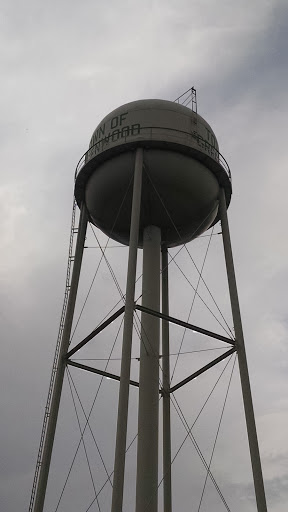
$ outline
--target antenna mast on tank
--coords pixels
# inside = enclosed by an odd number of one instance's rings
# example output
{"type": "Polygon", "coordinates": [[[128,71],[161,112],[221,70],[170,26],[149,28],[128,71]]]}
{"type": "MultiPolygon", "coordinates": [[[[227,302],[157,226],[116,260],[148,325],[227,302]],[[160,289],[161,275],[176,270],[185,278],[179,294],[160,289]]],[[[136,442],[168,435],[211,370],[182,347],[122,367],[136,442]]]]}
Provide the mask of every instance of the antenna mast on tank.
{"type": "Polygon", "coordinates": [[[177,98],[176,97],[175,103],[176,103],[180,104],[189,108],[191,108],[192,112],[195,112],[197,115],[197,102],[196,89],[193,87],[191,87],[177,98]]]}

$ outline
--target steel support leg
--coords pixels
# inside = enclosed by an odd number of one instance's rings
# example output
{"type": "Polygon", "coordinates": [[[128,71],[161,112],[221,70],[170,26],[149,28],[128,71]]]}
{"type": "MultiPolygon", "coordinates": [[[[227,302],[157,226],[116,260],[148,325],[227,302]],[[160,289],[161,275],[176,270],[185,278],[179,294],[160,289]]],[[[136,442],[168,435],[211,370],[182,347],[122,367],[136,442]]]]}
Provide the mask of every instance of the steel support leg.
{"type": "MultiPolygon", "coordinates": [[[[159,418],[159,355],[160,319],[146,313],[141,313],[141,320],[140,375],[139,382],[138,434],[137,469],[136,498],[136,512],[157,512],[158,504],[158,440],[159,418]]],[[[153,226],[149,226],[144,229],[143,242],[143,275],[142,304],[159,312],[160,304],[160,256],[161,234],[160,228],[153,226]]]]}
{"type": "Polygon", "coordinates": [[[63,332],[59,353],[58,365],[56,373],[47,428],[44,444],[43,454],[41,464],[34,506],[34,512],[42,512],[43,510],[46,491],[50,465],[58,414],[61,395],[65,370],[65,356],[68,350],[74,313],[76,299],[80,274],[87,224],[86,206],[82,204],[81,209],[75,254],[70,290],[63,332]]]}
{"type": "Polygon", "coordinates": [[[220,190],[220,216],[222,227],[222,233],[228,280],[232,313],[235,332],[241,383],[248,436],[253,474],[255,491],[258,512],[267,512],[266,500],[257,435],[250,383],[247,362],[238,297],[233,259],[229,229],[225,196],[224,189],[220,190]]]}
{"type": "MultiPolygon", "coordinates": [[[[170,405],[170,359],[169,336],[169,321],[162,319],[162,351],[163,393],[163,487],[164,509],[165,512],[172,512],[171,474],[171,428],[170,405]]],[[[168,251],[166,246],[162,246],[162,313],[169,316],[169,295],[168,272],[168,251]]]]}
{"type": "Polygon", "coordinates": [[[124,319],[121,369],[119,393],[117,427],[114,468],[112,502],[111,512],[122,512],[126,449],[128,410],[131,361],[131,355],[133,328],[134,300],[135,290],[136,272],[138,243],[141,200],[143,158],[143,149],[139,147],[136,151],[132,207],[131,216],[130,235],[126,292],[126,297],[124,319]]]}

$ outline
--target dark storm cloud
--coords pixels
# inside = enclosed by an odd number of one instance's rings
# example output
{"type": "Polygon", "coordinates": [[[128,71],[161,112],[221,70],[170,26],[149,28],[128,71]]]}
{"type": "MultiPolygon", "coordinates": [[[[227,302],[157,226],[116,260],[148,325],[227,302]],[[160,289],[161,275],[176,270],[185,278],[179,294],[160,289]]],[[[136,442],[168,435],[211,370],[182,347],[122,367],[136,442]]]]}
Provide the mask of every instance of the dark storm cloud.
{"type": "MultiPolygon", "coordinates": [[[[280,109],[282,103],[286,98],[286,91],[284,85],[288,78],[287,40],[288,18],[288,10],[284,1],[270,3],[271,9],[264,23],[255,30],[254,37],[249,38],[245,41],[245,31],[239,35],[239,45],[241,49],[241,43],[246,46],[245,54],[231,59],[228,66],[217,75],[212,63],[213,74],[212,81],[215,88],[214,104],[209,105],[209,98],[206,107],[215,110],[215,96],[226,110],[248,99],[253,99],[255,107],[258,103],[259,108],[274,109],[280,109]]],[[[219,44],[218,51],[225,53],[227,44],[224,37],[219,44]]],[[[208,87],[204,82],[201,88],[202,94],[208,87]]],[[[249,30],[249,22],[246,29],[249,30]]]]}

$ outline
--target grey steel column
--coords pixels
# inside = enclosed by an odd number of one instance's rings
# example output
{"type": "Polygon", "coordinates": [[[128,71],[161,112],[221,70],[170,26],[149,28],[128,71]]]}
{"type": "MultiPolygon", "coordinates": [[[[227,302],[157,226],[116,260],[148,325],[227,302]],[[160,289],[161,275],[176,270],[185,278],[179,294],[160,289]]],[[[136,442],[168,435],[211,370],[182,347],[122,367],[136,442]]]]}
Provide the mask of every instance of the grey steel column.
{"type": "MultiPolygon", "coordinates": [[[[158,440],[159,418],[159,356],[160,320],[156,317],[142,312],[141,317],[140,377],[139,383],[138,430],[137,466],[136,501],[136,512],[157,512],[158,504],[158,440]]],[[[155,226],[149,226],[144,229],[143,240],[143,270],[142,293],[142,305],[157,311],[160,309],[160,259],[161,229],[155,226]]]]}
{"type": "Polygon", "coordinates": [[[131,354],[133,327],[134,301],[135,289],[139,226],[141,203],[142,175],[143,159],[143,149],[139,147],[136,151],[131,219],[128,264],[126,290],[126,297],[124,319],[121,369],[119,393],[117,428],[115,454],[113,484],[112,501],[111,512],[122,512],[125,465],[126,446],[130,380],[131,354]]]}
{"type": "Polygon", "coordinates": [[[68,350],[72,326],[76,299],[80,274],[84,247],[87,225],[87,216],[85,204],[82,202],[79,224],[72,275],[71,280],[71,284],[64,325],[61,343],[59,351],[58,368],[57,366],[49,417],[47,427],[41,464],[34,507],[34,512],[42,512],[43,510],[46,491],[50,465],[58,414],[61,395],[65,370],[65,356],[68,350]]]}
{"type": "Polygon", "coordinates": [[[222,234],[228,280],[232,313],[236,339],[239,367],[242,390],[245,413],[250,452],[254,482],[255,492],[258,512],[267,512],[266,500],[257,435],[253,405],[250,384],[246,355],[242,326],[238,296],[235,274],[231,244],[227,214],[226,202],[224,190],[220,190],[220,216],[222,227],[222,234]]]}
{"type": "MultiPolygon", "coordinates": [[[[169,335],[169,322],[165,320],[162,320],[162,352],[163,394],[163,487],[164,509],[165,512],[172,512],[171,476],[171,428],[170,405],[170,395],[169,391],[170,387],[170,358],[169,335]]],[[[169,294],[168,271],[168,251],[166,246],[162,246],[162,313],[169,316],[169,294]]]]}

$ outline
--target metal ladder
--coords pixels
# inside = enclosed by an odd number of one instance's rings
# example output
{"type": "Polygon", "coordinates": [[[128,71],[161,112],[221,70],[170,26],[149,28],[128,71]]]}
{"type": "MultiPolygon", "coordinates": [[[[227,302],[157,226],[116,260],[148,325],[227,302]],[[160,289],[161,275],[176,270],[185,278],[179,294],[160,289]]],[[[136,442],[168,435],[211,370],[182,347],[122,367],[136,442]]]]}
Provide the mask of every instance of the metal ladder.
{"type": "Polygon", "coordinates": [[[64,298],[60,322],[58,334],[51,375],[48,394],[45,409],[39,447],[37,458],[36,467],[33,482],[31,496],[29,506],[29,512],[33,512],[34,503],[37,487],[39,473],[42,461],[43,450],[47,427],[48,420],[50,413],[51,402],[59,357],[59,352],[63,331],[69,295],[71,270],[74,259],[73,251],[74,241],[74,236],[78,231],[78,227],[75,229],[76,207],[76,202],[74,198],[73,204],[69,245],[68,259],[65,288],[64,298]]]}

